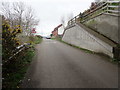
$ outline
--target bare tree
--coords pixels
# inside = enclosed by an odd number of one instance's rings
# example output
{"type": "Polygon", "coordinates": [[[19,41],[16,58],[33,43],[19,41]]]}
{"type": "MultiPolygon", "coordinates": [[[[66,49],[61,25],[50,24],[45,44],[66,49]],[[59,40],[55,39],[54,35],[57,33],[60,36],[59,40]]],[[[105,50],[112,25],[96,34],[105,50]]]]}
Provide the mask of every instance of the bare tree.
{"type": "Polygon", "coordinates": [[[16,25],[20,25],[23,30],[23,33],[27,33],[27,35],[31,35],[30,34],[31,29],[37,25],[38,25],[39,21],[36,17],[34,11],[31,7],[27,7],[23,2],[16,2],[12,3],[6,2],[4,4],[3,2],[1,7],[3,15],[7,18],[8,21],[9,19],[10,25],[14,27],[16,25]]]}
{"type": "Polygon", "coordinates": [[[18,21],[17,24],[21,26],[22,26],[23,13],[25,12],[25,6],[23,2],[14,2],[13,5],[14,14],[15,14],[18,20],[16,21],[18,21]]]}
{"type": "Polygon", "coordinates": [[[61,23],[63,26],[64,29],[65,27],[65,19],[63,15],[61,18],[61,23]]]}
{"type": "Polygon", "coordinates": [[[73,18],[73,13],[69,13],[71,14],[68,14],[68,21],[73,18]]]}
{"type": "Polygon", "coordinates": [[[1,8],[2,12],[7,19],[10,18],[11,14],[10,9],[10,3],[6,2],[2,2],[1,4],[1,8]]]}
{"type": "Polygon", "coordinates": [[[20,3],[18,5],[18,2],[13,3],[7,2],[2,2],[1,7],[1,9],[2,13],[7,20],[8,20],[10,25],[12,26],[16,24],[22,25],[20,24],[22,20],[21,21],[22,17],[21,19],[23,11],[22,7],[24,6],[20,6],[24,4],[20,3]],[[19,23],[18,24],[18,22],[19,22],[19,23]]]}
{"type": "Polygon", "coordinates": [[[27,7],[27,8],[24,19],[25,27],[26,31],[28,34],[28,35],[32,34],[30,33],[32,28],[37,25],[38,25],[39,21],[39,18],[38,20],[34,14],[34,10],[30,7],[27,7]]]}

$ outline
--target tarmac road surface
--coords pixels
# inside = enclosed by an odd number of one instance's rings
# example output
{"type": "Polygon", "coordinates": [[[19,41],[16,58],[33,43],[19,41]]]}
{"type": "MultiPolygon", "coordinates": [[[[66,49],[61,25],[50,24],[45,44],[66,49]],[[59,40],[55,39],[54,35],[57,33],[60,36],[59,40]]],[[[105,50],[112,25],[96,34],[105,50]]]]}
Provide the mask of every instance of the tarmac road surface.
{"type": "Polygon", "coordinates": [[[36,55],[34,58],[33,62],[32,62],[30,67],[22,84],[22,88],[117,88],[118,86],[118,66],[114,64],[113,64],[107,60],[105,60],[109,58],[105,58],[95,54],[87,53],[78,49],[67,45],[60,42],[48,39],[44,39],[42,43],[37,45],[36,48],[36,55]]]}

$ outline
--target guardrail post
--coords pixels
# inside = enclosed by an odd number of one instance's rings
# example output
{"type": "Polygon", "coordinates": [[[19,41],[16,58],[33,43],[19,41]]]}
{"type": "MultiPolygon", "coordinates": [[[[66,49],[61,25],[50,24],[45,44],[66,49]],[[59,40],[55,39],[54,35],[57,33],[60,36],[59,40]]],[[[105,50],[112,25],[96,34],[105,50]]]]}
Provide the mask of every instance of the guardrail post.
{"type": "MultiPolygon", "coordinates": [[[[118,42],[120,46],[120,12],[118,12],[118,30],[119,28],[118,33],[118,38],[119,42],[118,42]]],[[[118,7],[118,11],[120,11],[120,6],[118,7]]],[[[120,5],[120,1],[119,4],[120,5]]]]}
{"type": "Polygon", "coordinates": [[[71,19],[70,21],[70,26],[71,24],[71,19]]]}
{"type": "Polygon", "coordinates": [[[76,16],[75,18],[75,24],[76,22],[76,16]]]}
{"type": "Polygon", "coordinates": [[[106,13],[110,13],[108,11],[109,9],[108,4],[109,6],[108,0],[107,2],[106,9],[106,13]]]}
{"type": "Polygon", "coordinates": [[[107,3],[107,12],[108,14],[110,9],[109,8],[110,3],[108,1],[107,3]]]}
{"type": "Polygon", "coordinates": [[[68,27],[70,25],[70,21],[68,21],[68,27]]]}

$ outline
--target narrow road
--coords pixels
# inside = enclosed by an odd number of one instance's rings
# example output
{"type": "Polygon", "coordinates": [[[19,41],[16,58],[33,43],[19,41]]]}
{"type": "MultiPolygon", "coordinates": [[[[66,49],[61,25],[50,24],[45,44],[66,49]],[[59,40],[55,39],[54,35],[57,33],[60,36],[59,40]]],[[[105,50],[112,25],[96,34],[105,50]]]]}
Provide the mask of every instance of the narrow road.
{"type": "Polygon", "coordinates": [[[42,43],[36,46],[37,53],[35,59],[32,63],[26,75],[26,77],[23,81],[23,83],[21,86],[24,88],[117,88],[118,86],[118,69],[117,65],[111,63],[104,59],[107,59],[94,54],[86,53],[85,52],[72,47],[57,41],[46,39],[44,39],[42,43]]]}

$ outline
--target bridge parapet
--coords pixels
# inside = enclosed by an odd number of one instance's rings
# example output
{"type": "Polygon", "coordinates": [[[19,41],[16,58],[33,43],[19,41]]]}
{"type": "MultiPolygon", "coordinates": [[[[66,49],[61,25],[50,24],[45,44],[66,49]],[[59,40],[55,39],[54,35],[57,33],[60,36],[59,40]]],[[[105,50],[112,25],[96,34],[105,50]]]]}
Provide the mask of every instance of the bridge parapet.
{"type": "Polygon", "coordinates": [[[114,42],[118,43],[119,45],[120,43],[120,32],[118,22],[119,19],[120,21],[120,0],[105,0],[107,1],[103,1],[98,3],[91,8],[82,13],[80,13],[80,14],[76,16],[72,19],[68,21],[68,26],[66,27],[69,27],[75,24],[76,23],[81,23],[85,24],[85,25],[101,34],[110,39],[114,42]]]}
{"type": "Polygon", "coordinates": [[[102,14],[106,14],[116,16],[120,16],[120,10],[119,12],[120,4],[120,0],[108,0],[105,2],[100,2],[98,3],[93,7],[89,9],[82,13],[81,13],[70,20],[68,21],[68,25],[71,25],[76,22],[81,22],[82,23],[89,20],[90,19],[91,19],[98,16],[102,14]]]}

